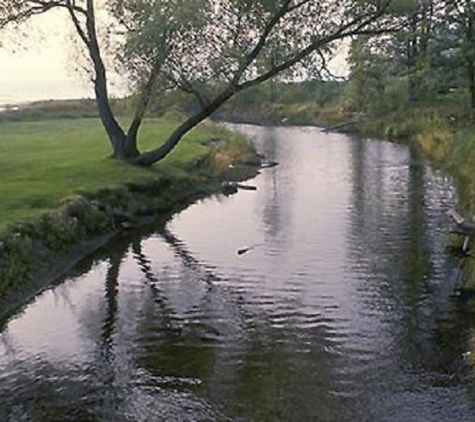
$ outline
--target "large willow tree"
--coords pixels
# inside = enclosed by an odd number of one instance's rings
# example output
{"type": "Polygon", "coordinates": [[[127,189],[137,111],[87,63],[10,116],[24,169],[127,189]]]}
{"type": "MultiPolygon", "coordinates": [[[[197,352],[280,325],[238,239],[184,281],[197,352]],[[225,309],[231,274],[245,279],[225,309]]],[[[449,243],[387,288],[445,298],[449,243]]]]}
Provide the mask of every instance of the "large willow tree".
{"type": "Polygon", "coordinates": [[[0,28],[55,9],[63,9],[68,15],[79,38],[86,48],[92,65],[92,76],[99,114],[113,149],[113,157],[141,165],[148,166],[166,157],[186,134],[239,92],[262,83],[283,73],[304,77],[309,70],[323,67],[339,43],[346,38],[364,34],[377,34],[397,29],[404,19],[391,13],[391,7],[397,0],[125,0],[0,0],[0,28]],[[166,89],[180,89],[196,96],[200,105],[199,110],[180,125],[162,145],[151,151],[140,153],[137,142],[139,129],[151,98],[155,92],[166,89]],[[107,74],[98,27],[100,23],[95,10],[99,7],[108,14],[107,24],[118,31],[121,46],[116,58],[125,65],[133,85],[137,90],[138,101],[133,119],[127,130],[118,122],[110,107],[108,91],[107,74]]]}

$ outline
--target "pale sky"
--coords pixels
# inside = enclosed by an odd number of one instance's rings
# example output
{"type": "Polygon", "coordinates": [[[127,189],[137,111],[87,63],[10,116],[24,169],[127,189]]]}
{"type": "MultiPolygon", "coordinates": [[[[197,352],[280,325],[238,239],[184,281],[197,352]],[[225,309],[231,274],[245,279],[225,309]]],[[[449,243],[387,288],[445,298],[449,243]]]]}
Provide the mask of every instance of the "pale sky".
{"type": "MultiPolygon", "coordinates": [[[[19,46],[5,38],[4,48],[0,48],[0,105],[39,100],[80,98],[93,97],[93,90],[91,85],[84,76],[77,73],[71,65],[71,58],[75,54],[70,50],[76,48],[68,39],[71,33],[70,23],[63,11],[55,11],[35,18],[25,29],[28,35],[19,46]]],[[[336,73],[341,74],[345,73],[344,51],[335,58],[332,68],[336,73]]],[[[125,91],[123,86],[121,90],[113,85],[109,88],[112,95],[119,95],[125,91]]]]}
{"type": "Polygon", "coordinates": [[[92,89],[84,78],[80,77],[68,63],[68,59],[72,45],[67,39],[69,31],[62,14],[58,12],[35,18],[35,22],[30,24],[25,30],[28,35],[20,47],[16,46],[7,38],[4,43],[4,48],[0,50],[0,104],[4,103],[45,99],[92,97],[92,89]]]}

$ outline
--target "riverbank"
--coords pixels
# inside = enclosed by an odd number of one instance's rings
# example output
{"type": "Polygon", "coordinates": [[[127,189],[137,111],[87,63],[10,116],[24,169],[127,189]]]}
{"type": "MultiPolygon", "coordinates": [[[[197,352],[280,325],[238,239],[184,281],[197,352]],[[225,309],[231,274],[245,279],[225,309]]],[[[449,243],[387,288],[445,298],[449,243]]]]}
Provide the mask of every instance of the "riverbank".
{"type": "Polygon", "coordinates": [[[288,126],[318,126],[341,132],[356,134],[360,136],[408,144],[420,149],[434,166],[442,170],[452,177],[458,189],[460,211],[469,216],[475,215],[475,181],[472,164],[475,158],[475,128],[469,116],[459,109],[456,114],[454,110],[435,108],[414,108],[390,114],[379,115],[345,111],[337,106],[318,106],[310,103],[292,104],[288,106],[278,103],[255,104],[249,109],[234,108],[225,109],[218,114],[219,119],[238,123],[265,124],[288,126]]]}
{"type": "MultiPolygon", "coordinates": [[[[255,152],[245,139],[208,122],[188,136],[170,157],[149,169],[143,169],[108,159],[108,147],[99,121],[95,119],[53,120],[26,121],[1,123],[2,133],[0,144],[0,177],[2,181],[0,188],[0,317],[42,288],[51,280],[59,276],[93,250],[99,247],[122,230],[151,221],[157,213],[165,212],[199,197],[219,190],[223,180],[242,179],[255,174],[257,168],[238,164],[255,160],[255,152]]],[[[146,121],[142,132],[141,147],[147,149],[160,142],[178,124],[172,115],[146,121]]]]}
{"type": "Polygon", "coordinates": [[[474,407],[472,379],[463,357],[472,323],[463,301],[452,296],[454,268],[444,249],[446,213],[453,203],[452,186],[404,146],[337,134],[325,137],[318,128],[269,128],[244,125],[232,127],[249,137],[282,166],[264,172],[252,181],[259,193],[243,192],[230,198],[210,197],[175,215],[171,221],[121,235],[70,272],[57,288],[48,289],[9,320],[0,333],[0,367],[4,368],[0,378],[0,419],[47,420],[175,420],[318,421],[326,418],[335,422],[368,420],[421,421],[470,421],[474,407]],[[243,247],[252,247],[246,254],[236,254],[243,247]]]}
{"type": "MultiPolygon", "coordinates": [[[[475,127],[466,119],[459,119],[449,114],[441,114],[434,110],[419,110],[419,114],[404,114],[392,119],[368,119],[356,128],[358,135],[371,137],[409,144],[419,149],[433,167],[439,169],[444,174],[451,178],[456,189],[457,201],[457,211],[469,220],[475,220],[475,173],[473,165],[475,161],[475,127]]],[[[462,289],[471,298],[475,292],[475,261],[470,254],[461,263],[464,273],[465,280],[462,289]]],[[[462,248],[464,238],[459,235],[453,235],[451,246],[457,249],[462,248]]],[[[470,247],[472,251],[475,246],[472,238],[470,247]]]]}

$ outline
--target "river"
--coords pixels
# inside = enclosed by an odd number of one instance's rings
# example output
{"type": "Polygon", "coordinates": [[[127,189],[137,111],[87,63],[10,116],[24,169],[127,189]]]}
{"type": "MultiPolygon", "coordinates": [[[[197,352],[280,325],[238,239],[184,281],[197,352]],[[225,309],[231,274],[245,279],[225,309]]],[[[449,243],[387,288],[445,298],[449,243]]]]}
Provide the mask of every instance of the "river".
{"type": "Polygon", "coordinates": [[[315,128],[278,128],[237,125],[232,127],[248,135],[269,160],[281,162],[280,166],[265,170],[249,183],[258,186],[258,192],[242,191],[230,197],[216,196],[204,199],[151,227],[125,234],[82,262],[56,286],[42,293],[2,325],[0,336],[0,421],[297,421],[362,422],[475,421],[475,394],[473,372],[464,359],[473,327],[467,304],[454,293],[458,284],[456,263],[445,250],[450,222],[446,213],[456,203],[451,182],[430,168],[408,146],[325,133],[315,128]],[[246,254],[238,255],[237,250],[252,247],[246,254]]]}

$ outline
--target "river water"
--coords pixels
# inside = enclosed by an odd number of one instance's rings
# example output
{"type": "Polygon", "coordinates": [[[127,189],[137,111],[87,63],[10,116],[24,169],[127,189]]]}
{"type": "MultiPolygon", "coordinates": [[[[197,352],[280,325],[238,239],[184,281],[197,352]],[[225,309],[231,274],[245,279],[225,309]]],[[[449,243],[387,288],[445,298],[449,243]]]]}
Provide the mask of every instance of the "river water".
{"type": "Polygon", "coordinates": [[[242,191],[231,197],[217,196],[203,200],[153,227],[124,235],[79,265],[61,283],[42,294],[3,324],[0,335],[0,421],[6,421],[381,421],[475,421],[475,391],[471,369],[464,359],[472,329],[466,303],[454,294],[458,282],[456,264],[445,251],[449,222],[446,213],[454,204],[454,192],[450,182],[433,171],[407,147],[385,142],[355,139],[341,134],[325,134],[315,128],[273,128],[238,125],[234,128],[248,135],[268,159],[281,162],[280,167],[264,170],[252,183],[258,187],[258,192],[242,191]],[[237,250],[252,246],[248,253],[238,256],[237,250]]]}

